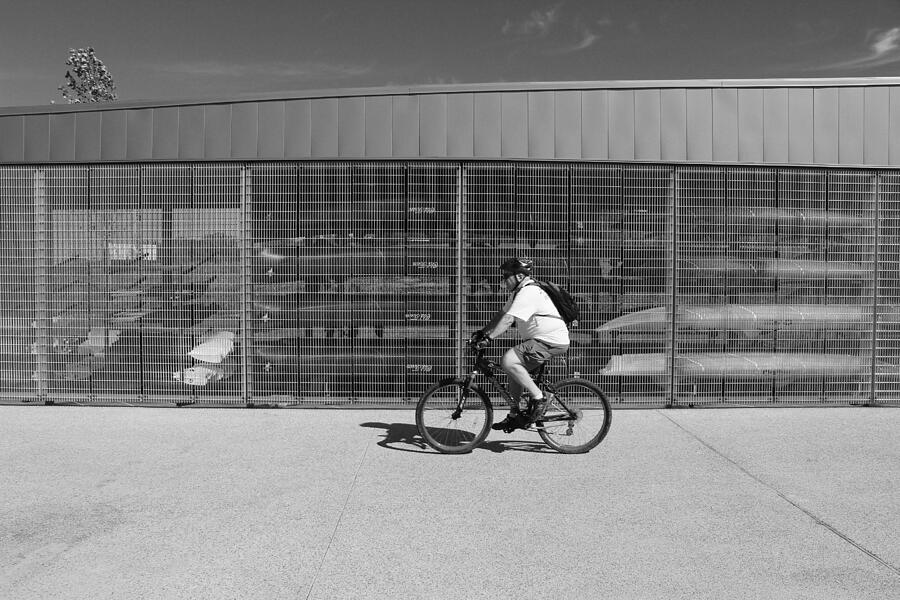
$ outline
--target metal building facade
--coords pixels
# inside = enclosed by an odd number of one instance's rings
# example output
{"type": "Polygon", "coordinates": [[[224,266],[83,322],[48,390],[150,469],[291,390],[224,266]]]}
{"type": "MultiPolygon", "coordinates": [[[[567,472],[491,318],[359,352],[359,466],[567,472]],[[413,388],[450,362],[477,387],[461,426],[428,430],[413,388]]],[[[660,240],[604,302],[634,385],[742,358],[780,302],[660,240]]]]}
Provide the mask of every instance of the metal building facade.
{"type": "Polygon", "coordinates": [[[897,226],[900,215],[900,135],[900,84],[889,79],[788,82],[658,82],[631,84],[428,88],[310,94],[303,98],[246,100],[225,103],[24,109],[0,112],[0,212],[3,319],[0,392],[6,400],[246,405],[406,404],[437,378],[461,369],[460,340],[485,323],[502,302],[495,267],[505,256],[533,256],[543,276],[569,285],[585,312],[565,367],[602,384],[616,404],[630,406],[801,403],[893,403],[900,397],[900,289],[897,226]]]}

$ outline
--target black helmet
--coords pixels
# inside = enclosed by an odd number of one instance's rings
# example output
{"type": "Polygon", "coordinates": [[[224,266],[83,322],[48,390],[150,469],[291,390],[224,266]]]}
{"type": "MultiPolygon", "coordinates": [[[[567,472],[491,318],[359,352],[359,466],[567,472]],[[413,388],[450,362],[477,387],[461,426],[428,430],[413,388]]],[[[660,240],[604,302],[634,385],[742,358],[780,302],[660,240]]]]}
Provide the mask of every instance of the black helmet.
{"type": "Polygon", "coordinates": [[[520,273],[531,277],[534,265],[532,259],[521,257],[523,258],[512,258],[505,261],[500,265],[501,274],[505,277],[520,273]]]}

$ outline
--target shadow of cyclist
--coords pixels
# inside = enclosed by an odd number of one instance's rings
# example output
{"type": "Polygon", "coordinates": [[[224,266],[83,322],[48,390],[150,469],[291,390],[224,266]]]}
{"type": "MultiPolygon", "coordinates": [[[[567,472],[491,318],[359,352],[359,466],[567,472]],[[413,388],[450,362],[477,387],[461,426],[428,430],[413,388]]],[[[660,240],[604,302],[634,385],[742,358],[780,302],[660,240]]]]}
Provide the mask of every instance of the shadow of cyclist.
{"type": "Polygon", "coordinates": [[[403,423],[393,423],[367,422],[361,424],[361,427],[384,430],[384,434],[378,445],[387,449],[411,452],[428,452],[430,449],[419,435],[418,430],[415,424],[403,423]]]}
{"type": "MultiPolygon", "coordinates": [[[[361,424],[361,427],[384,430],[384,435],[377,445],[389,449],[398,451],[436,453],[422,439],[415,424],[405,423],[393,423],[367,422],[361,424]]],[[[475,450],[486,450],[496,453],[508,451],[552,453],[550,449],[542,443],[514,440],[494,440],[482,442],[475,450]]]]}

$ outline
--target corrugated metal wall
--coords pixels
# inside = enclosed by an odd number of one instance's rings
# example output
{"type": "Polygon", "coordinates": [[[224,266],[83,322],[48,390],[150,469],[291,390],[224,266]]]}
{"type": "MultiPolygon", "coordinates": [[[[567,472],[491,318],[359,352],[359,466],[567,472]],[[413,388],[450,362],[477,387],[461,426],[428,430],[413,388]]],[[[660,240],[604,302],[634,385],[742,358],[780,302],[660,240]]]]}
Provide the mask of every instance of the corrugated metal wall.
{"type": "Polygon", "coordinates": [[[900,166],[900,85],[849,85],[798,86],[774,85],[753,87],[734,86],[536,90],[472,91],[343,96],[214,104],[65,111],[60,107],[41,113],[0,115],[0,163],[173,160],[268,159],[524,159],[677,161],[839,165],[900,166]]]}
{"type": "Polygon", "coordinates": [[[567,284],[585,313],[564,369],[599,382],[618,406],[897,403],[900,398],[900,190],[900,174],[893,170],[616,163],[476,161],[381,162],[351,160],[0,166],[0,297],[2,309],[0,396],[9,401],[93,402],[228,405],[263,404],[408,406],[431,382],[465,368],[459,343],[503,305],[496,265],[511,255],[534,257],[541,277],[567,284]]]}

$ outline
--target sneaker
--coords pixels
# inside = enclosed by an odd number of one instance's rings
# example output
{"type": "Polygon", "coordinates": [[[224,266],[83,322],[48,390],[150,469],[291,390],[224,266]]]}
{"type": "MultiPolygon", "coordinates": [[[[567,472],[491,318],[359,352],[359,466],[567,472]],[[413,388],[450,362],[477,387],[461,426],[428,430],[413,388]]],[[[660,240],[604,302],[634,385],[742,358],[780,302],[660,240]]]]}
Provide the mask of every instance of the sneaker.
{"type": "Polygon", "coordinates": [[[549,394],[540,399],[529,401],[529,409],[527,413],[529,419],[531,423],[541,419],[545,411],[552,396],[549,394]]]}
{"type": "Polygon", "coordinates": [[[510,433],[517,429],[524,428],[529,425],[529,420],[524,414],[511,411],[504,420],[493,424],[491,428],[498,431],[501,430],[506,433],[510,433]]]}

